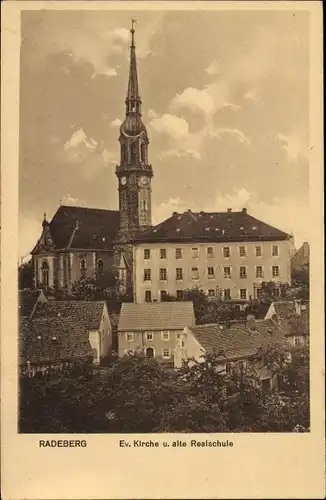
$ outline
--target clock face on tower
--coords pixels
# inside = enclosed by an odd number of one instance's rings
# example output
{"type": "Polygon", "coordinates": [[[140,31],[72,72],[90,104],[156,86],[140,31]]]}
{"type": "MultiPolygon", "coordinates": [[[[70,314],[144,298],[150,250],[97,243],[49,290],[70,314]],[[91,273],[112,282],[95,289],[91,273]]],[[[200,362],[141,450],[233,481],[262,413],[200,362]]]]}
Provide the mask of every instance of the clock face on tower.
{"type": "Polygon", "coordinates": [[[127,179],[124,175],[122,178],[121,176],[121,185],[126,185],[127,179]]]}
{"type": "Polygon", "coordinates": [[[144,176],[140,177],[139,181],[140,185],[147,185],[149,180],[148,177],[144,176]]]}

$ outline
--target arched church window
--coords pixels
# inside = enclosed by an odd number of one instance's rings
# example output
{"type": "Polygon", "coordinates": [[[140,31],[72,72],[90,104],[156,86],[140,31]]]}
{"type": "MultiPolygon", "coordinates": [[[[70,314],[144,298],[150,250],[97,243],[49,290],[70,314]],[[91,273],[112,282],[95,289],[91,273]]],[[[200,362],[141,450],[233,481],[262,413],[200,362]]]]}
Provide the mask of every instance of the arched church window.
{"type": "Polygon", "coordinates": [[[144,161],[146,160],[146,148],[144,143],[142,143],[141,146],[141,160],[144,161]]]}
{"type": "Polygon", "coordinates": [[[104,270],[104,263],[102,259],[99,259],[97,262],[97,271],[98,275],[102,275],[104,270]]]}
{"type": "Polygon", "coordinates": [[[49,266],[47,261],[43,261],[41,270],[42,272],[42,284],[47,287],[48,285],[49,287],[49,266]]]}

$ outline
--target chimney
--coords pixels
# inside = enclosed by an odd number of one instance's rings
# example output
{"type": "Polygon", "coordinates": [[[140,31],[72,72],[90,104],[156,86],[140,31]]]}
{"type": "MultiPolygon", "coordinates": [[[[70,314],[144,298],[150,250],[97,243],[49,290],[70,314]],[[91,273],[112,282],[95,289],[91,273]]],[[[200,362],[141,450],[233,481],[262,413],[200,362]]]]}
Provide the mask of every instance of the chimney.
{"type": "Polygon", "coordinates": [[[232,208],[228,208],[227,211],[229,213],[233,212],[232,211],[232,208]]]}
{"type": "Polygon", "coordinates": [[[247,208],[242,208],[242,213],[247,214],[247,208]]]}

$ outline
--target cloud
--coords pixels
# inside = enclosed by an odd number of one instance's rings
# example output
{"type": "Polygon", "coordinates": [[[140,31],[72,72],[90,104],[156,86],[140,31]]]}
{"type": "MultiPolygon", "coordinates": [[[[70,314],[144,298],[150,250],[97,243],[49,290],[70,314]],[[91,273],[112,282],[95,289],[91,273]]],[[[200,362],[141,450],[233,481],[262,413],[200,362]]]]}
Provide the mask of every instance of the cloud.
{"type": "Polygon", "coordinates": [[[207,123],[211,123],[213,115],[219,110],[228,109],[234,111],[239,111],[241,107],[231,102],[231,94],[226,81],[220,80],[200,89],[190,87],[186,88],[182,93],[176,95],[171,101],[168,108],[173,112],[177,112],[181,110],[187,109],[194,113],[198,113],[203,115],[207,123]]]}
{"type": "Polygon", "coordinates": [[[177,94],[172,100],[170,104],[171,110],[176,111],[181,110],[179,109],[187,108],[194,112],[201,112],[205,114],[211,114],[214,109],[214,102],[210,94],[207,89],[199,90],[195,88],[187,87],[181,94],[177,94]]]}
{"type": "Polygon", "coordinates": [[[170,150],[163,151],[158,157],[162,160],[171,157],[175,157],[179,158],[190,157],[195,160],[199,160],[201,159],[201,155],[199,151],[192,149],[182,150],[172,149],[168,149],[170,150]]]}
{"type": "Polygon", "coordinates": [[[217,63],[214,59],[206,69],[205,72],[209,75],[216,75],[220,73],[220,68],[218,63],[217,63]]]}
{"type": "Polygon", "coordinates": [[[250,144],[250,140],[243,132],[238,129],[223,127],[225,128],[219,128],[211,130],[210,133],[211,135],[220,139],[222,135],[227,134],[235,135],[240,143],[245,143],[243,144],[249,145],[250,144]]]}
{"type": "Polygon", "coordinates": [[[157,114],[154,110],[150,109],[149,108],[148,114],[148,118],[150,119],[157,118],[158,115],[157,114]]]}
{"type": "Polygon", "coordinates": [[[96,148],[98,144],[92,138],[88,138],[83,130],[84,129],[80,129],[73,133],[69,140],[64,144],[64,150],[68,150],[80,147],[81,145],[85,145],[87,149],[91,149],[92,150],[96,148]]]}
{"type": "Polygon", "coordinates": [[[152,212],[153,214],[153,224],[157,224],[172,216],[173,212],[184,212],[186,209],[183,201],[180,197],[172,198],[165,200],[159,204],[154,204],[152,212]]]}
{"type": "Polygon", "coordinates": [[[281,143],[281,148],[285,150],[287,157],[289,163],[298,161],[301,158],[308,158],[308,149],[307,138],[303,132],[297,128],[293,128],[290,134],[287,136],[281,133],[277,133],[276,137],[281,143]]]}
{"type": "Polygon", "coordinates": [[[121,126],[122,122],[122,120],[118,118],[115,119],[110,123],[110,127],[115,128],[117,128],[121,126]]]}
{"type": "Polygon", "coordinates": [[[74,197],[69,194],[68,194],[64,196],[63,196],[60,202],[61,205],[76,206],[86,206],[86,203],[82,200],[76,197],[74,197]]]}
{"type": "Polygon", "coordinates": [[[168,114],[164,114],[158,118],[154,118],[149,122],[148,126],[155,130],[156,132],[164,134],[176,139],[176,140],[187,136],[189,133],[189,125],[186,120],[175,115],[168,114]]]}

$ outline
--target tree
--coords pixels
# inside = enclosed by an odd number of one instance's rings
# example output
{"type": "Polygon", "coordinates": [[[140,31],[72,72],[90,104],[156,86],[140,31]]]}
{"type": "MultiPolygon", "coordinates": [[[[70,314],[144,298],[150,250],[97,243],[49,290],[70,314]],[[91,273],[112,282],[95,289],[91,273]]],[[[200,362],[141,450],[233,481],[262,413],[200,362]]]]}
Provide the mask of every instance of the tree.
{"type": "Polygon", "coordinates": [[[309,430],[309,348],[305,347],[293,349],[290,357],[281,346],[272,344],[258,352],[255,361],[259,360],[275,374],[279,376],[280,387],[263,393],[255,367],[249,363],[244,366],[236,362],[232,363],[225,359],[227,370],[222,369],[224,352],[205,354],[200,362],[193,360],[178,371],[168,368],[156,360],[147,358],[142,353],[112,360],[108,367],[97,369],[85,363],[77,363],[62,372],[56,372],[40,378],[20,377],[20,398],[19,427],[21,432],[71,432],[104,433],[195,432],[288,432],[309,430]]]}
{"type": "Polygon", "coordinates": [[[33,261],[31,258],[28,262],[24,263],[21,264],[18,269],[18,278],[19,288],[20,290],[25,289],[32,289],[34,284],[33,280],[34,278],[34,274],[33,261]]]}

